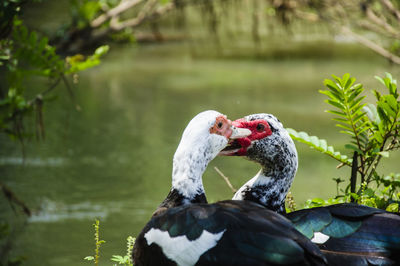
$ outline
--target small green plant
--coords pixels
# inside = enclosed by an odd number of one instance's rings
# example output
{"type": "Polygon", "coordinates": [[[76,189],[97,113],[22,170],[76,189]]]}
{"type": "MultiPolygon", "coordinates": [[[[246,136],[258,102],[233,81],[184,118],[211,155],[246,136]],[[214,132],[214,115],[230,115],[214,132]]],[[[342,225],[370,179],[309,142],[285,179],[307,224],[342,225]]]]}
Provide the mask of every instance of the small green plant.
{"type": "Polygon", "coordinates": [[[100,240],[100,233],[99,235],[100,224],[99,220],[96,219],[94,224],[93,224],[95,231],[95,255],[93,256],[87,256],[83,259],[90,261],[93,261],[96,266],[98,265],[100,256],[100,248],[103,243],[105,243],[105,241],[104,240],[100,240]]]}
{"type": "Polygon", "coordinates": [[[400,174],[385,175],[377,172],[377,168],[383,158],[389,157],[390,153],[400,147],[399,137],[400,125],[400,106],[396,80],[387,72],[385,78],[377,77],[375,78],[386,87],[388,94],[383,94],[377,90],[371,90],[376,99],[376,104],[362,102],[366,96],[362,95],[364,88],[362,84],[355,84],[355,79],[346,74],[342,78],[332,75],[333,79],[326,79],[323,84],[328,88],[319,92],[329,97],[326,102],[334,108],[326,111],[334,115],[333,121],[339,122],[335,125],[340,128],[340,132],[350,136],[350,140],[344,147],[352,152],[352,158],[337,151],[324,140],[314,136],[310,136],[304,132],[298,132],[292,129],[288,129],[292,138],[309,146],[331,157],[339,162],[340,166],[348,166],[352,169],[348,184],[345,190],[338,189],[343,180],[339,178],[333,178],[337,184],[337,196],[333,199],[326,200],[320,199],[313,199],[306,202],[306,207],[312,207],[350,201],[355,201],[361,204],[381,208],[390,211],[398,211],[400,196],[399,190],[400,186],[400,174]]]}
{"type": "Polygon", "coordinates": [[[119,255],[113,255],[111,259],[112,261],[117,262],[118,262],[119,265],[132,266],[133,266],[132,257],[132,252],[135,241],[135,238],[131,236],[128,236],[127,241],[127,250],[126,255],[123,256],[119,255]]]}
{"type": "Polygon", "coordinates": [[[293,196],[291,192],[292,191],[289,191],[286,197],[285,201],[286,211],[287,213],[291,212],[296,211],[296,204],[293,196]]]}

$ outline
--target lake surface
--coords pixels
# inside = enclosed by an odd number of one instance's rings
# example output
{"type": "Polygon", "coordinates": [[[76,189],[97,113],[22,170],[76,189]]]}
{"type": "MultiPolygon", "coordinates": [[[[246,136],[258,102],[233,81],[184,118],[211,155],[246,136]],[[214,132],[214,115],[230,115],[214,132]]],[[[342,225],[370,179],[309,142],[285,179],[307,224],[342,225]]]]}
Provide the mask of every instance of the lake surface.
{"type": "MultiPolygon", "coordinates": [[[[343,150],[343,144],[347,137],[339,134],[328,114],[322,112],[328,107],[318,90],[323,89],[322,82],[332,74],[340,75],[349,72],[367,87],[366,92],[381,85],[372,77],[390,72],[399,78],[400,70],[367,51],[354,59],[344,55],[334,56],[323,53],[317,57],[288,57],[282,60],[267,58],[260,60],[200,56],[192,57],[188,45],[177,43],[170,44],[113,46],[101,65],[80,75],[79,82],[75,87],[75,103],[69,98],[65,88],[60,87],[57,100],[48,103],[45,110],[46,138],[44,142],[29,141],[26,147],[26,157],[24,165],[19,145],[1,136],[0,167],[3,181],[35,212],[25,226],[19,226],[15,233],[16,242],[13,254],[28,257],[27,265],[87,265],[83,258],[94,253],[93,224],[95,217],[101,221],[101,239],[107,240],[101,249],[101,265],[112,265],[111,254],[125,254],[125,240],[129,235],[136,236],[170,188],[173,155],[185,126],[195,114],[208,109],[218,110],[234,120],[248,114],[263,112],[275,114],[286,126],[317,135],[343,150]],[[79,104],[81,111],[75,111],[74,104],[79,104]]],[[[336,162],[297,142],[300,161],[299,170],[291,191],[299,207],[307,198],[335,196],[336,189],[333,177],[348,177],[349,169],[336,170],[336,162]]],[[[258,171],[257,165],[242,158],[216,158],[209,166],[203,178],[209,202],[231,198],[231,191],[215,171],[215,165],[229,177],[237,189],[258,171]]],[[[0,205],[2,219],[21,223],[22,214],[15,215],[4,200],[0,205]]],[[[388,160],[385,172],[399,172],[400,168],[395,157],[388,160]]],[[[326,50],[339,51],[340,45],[322,43],[313,45],[331,45],[326,50]]],[[[30,85],[39,88],[43,81],[36,81],[30,85]]]]}

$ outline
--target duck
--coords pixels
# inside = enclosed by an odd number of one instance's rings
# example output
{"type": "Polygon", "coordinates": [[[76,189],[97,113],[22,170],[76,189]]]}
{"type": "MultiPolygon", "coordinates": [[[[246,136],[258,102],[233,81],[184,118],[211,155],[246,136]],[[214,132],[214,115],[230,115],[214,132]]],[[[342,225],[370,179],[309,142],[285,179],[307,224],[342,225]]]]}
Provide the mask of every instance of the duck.
{"type": "Polygon", "coordinates": [[[318,246],[327,259],[329,265],[400,265],[400,215],[379,209],[365,206],[354,203],[345,203],[296,211],[286,214],[285,207],[285,199],[293,181],[298,167],[298,157],[295,145],[289,134],[278,119],[272,114],[261,113],[250,115],[240,119],[233,121],[233,125],[240,128],[246,128],[253,132],[250,136],[232,141],[221,153],[222,155],[235,156],[242,156],[261,165],[261,170],[238,190],[232,199],[242,201],[244,200],[254,202],[283,215],[292,222],[296,229],[318,246]]]}
{"type": "Polygon", "coordinates": [[[316,245],[296,230],[289,220],[257,203],[249,201],[229,200],[208,204],[202,181],[202,176],[209,162],[217,156],[228,143],[238,139],[242,139],[251,134],[250,130],[233,126],[231,121],[217,111],[205,111],[195,116],[189,123],[183,133],[179,144],[173,158],[172,183],[171,190],[153,214],[150,220],[144,227],[137,237],[133,250],[133,257],[134,265],[178,265],[182,266],[199,265],[326,265],[326,260],[316,245]]]}

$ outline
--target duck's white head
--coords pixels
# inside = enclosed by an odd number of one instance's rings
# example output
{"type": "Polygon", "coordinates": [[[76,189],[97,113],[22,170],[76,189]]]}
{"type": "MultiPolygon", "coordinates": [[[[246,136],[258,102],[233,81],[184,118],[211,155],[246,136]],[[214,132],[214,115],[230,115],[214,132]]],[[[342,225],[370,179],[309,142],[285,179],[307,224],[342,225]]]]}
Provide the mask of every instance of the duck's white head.
{"type": "Polygon", "coordinates": [[[224,115],[216,111],[209,110],[200,113],[191,120],[184,131],[180,142],[173,159],[172,188],[177,190],[185,197],[190,198],[200,193],[204,193],[202,182],[202,176],[209,162],[216,157],[221,150],[226,146],[231,139],[243,138],[251,134],[250,130],[233,126],[231,121],[224,115]]]}

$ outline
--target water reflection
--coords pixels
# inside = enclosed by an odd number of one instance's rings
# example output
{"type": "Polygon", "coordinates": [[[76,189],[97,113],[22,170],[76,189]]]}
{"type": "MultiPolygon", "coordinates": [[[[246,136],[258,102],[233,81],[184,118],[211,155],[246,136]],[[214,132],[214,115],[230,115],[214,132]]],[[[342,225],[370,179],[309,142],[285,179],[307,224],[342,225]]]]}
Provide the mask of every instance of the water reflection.
{"type": "MultiPolygon", "coordinates": [[[[28,222],[33,223],[42,222],[40,223],[57,222],[70,219],[75,220],[81,220],[83,219],[88,220],[97,218],[102,220],[106,218],[110,210],[104,206],[97,204],[93,204],[89,202],[85,202],[74,204],[69,205],[61,202],[56,202],[46,198],[41,200],[41,204],[38,211],[34,213],[30,218],[29,216],[28,222]]],[[[120,208],[113,207],[113,211],[119,211],[120,208]]]]}

